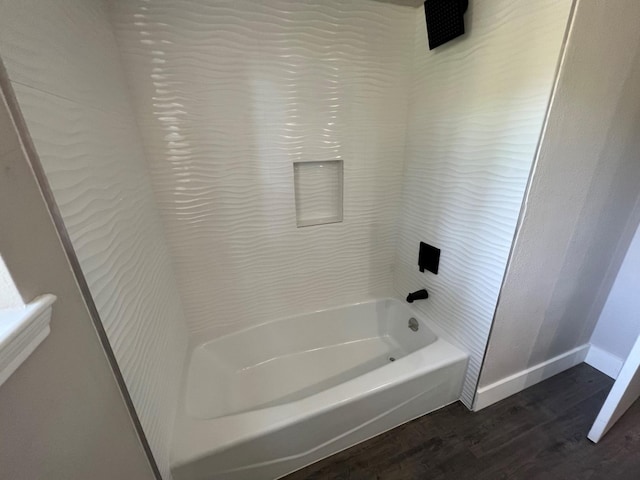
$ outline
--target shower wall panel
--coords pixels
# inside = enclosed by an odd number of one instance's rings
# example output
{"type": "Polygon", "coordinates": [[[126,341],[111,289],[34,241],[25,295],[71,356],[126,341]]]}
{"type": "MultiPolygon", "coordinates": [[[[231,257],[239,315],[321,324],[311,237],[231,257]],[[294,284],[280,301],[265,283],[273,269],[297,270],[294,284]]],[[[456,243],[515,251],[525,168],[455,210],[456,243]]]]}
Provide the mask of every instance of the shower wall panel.
{"type": "Polygon", "coordinates": [[[18,2],[0,2],[0,50],[31,134],[136,408],[164,477],[170,478],[168,466],[170,437],[181,372],[186,353],[187,330],[160,218],[157,211],[114,37],[105,4],[97,0],[64,0],[48,1],[25,0],[18,2]]]}
{"type": "Polygon", "coordinates": [[[123,0],[114,2],[113,19],[135,101],[157,199],[164,221],[190,330],[212,337],[283,316],[391,294],[397,216],[401,193],[404,148],[416,10],[412,7],[369,0],[264,1],[162,0],[123,0]],[[323,162],[343,160],[343,215],[342,222],[297,228],[293,162],[323,162]]]}
{"type": "Polygon", "coordinates": [[[571,6],[571,0],[487,0],[472,2],[466,15],[467,35],[433,51],[428,51],[423,8],[416,12],[416,44],[409,114],[402,211],[396,260],[395,287],[400,296],[425,287],[431,292],[428,300],[415,303],[416,308],[441,325],[459,345],[472,354],[462,400],[470,407],[527,182],[541,131],[571,6]],[[442,249],[438,276],[419,272],[417,263],[420,240],[442,249]]]}

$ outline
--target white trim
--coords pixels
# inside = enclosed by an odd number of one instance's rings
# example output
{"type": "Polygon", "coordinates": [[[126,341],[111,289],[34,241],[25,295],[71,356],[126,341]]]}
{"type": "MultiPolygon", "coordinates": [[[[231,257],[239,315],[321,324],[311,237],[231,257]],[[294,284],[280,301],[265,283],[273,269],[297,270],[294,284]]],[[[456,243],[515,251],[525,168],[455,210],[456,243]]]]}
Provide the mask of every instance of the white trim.
{"type": "Polygon", "coordinates": [[[589,344],[585,344],[527,369],[500,380],[494,383],[478,389],[476,395],[473,408],[474,412],[482,409],[557,374],[578,364],[584,361],[590,346],[589,344]]]}
{"type": "Polygon", "coordinates": [[[47,294],[39,297],[23,307],[0,310],[0,385],[6,381],[9,377],[27,358],[51,331],[49,326],[52,306],[56,299],[54,295],[47,294]]]}
{"type": "Polygon", "coordinates": [[[591,344],[589,350],[585,359],[585,363],[614,379],[616,379],[625,360],[595,345],[591,344]]]}
{"type": "Polygon", "coordinates": [[[597,443],[628,409],[640,396],[640,377],[638,374],[640,370],[640,336],[638,336],[627,358],[624,362],[619,374],[587,436],[592,442],[597,443]]]}

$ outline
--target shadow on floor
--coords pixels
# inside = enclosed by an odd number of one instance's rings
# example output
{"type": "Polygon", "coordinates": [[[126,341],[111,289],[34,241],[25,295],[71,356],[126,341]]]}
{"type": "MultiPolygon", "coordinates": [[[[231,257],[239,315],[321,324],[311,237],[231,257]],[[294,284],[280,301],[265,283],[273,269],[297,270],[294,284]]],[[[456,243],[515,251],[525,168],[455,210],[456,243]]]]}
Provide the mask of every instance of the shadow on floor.
{"type": "Polygon", "coordinates": [[[431,480],[446,479],[465,480],[530,479],[559,480],[640,479],[640,401],[636,403],[598,445],[591,443],[586,436],[613,383],[611,379],[586,364],[581,364],[513,396],[476,413],[470,412],[459,402],[413,421],[289,475],[284,480],[330,479],[335,480],[431,480]]]}

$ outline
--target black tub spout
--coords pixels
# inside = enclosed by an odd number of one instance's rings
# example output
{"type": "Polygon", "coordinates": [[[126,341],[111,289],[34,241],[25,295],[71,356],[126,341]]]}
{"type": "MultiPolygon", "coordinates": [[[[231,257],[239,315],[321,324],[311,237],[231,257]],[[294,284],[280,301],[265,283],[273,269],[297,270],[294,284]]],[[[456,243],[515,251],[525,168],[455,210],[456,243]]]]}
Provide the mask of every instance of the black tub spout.
{"type": "Polygon", "coordinates": [[[408,303],[412,303],[416,300],[428,299],[428,293],[426,289],[422,289],[415,292],[411,293],[407,296],[406,300],[408,303]]]}

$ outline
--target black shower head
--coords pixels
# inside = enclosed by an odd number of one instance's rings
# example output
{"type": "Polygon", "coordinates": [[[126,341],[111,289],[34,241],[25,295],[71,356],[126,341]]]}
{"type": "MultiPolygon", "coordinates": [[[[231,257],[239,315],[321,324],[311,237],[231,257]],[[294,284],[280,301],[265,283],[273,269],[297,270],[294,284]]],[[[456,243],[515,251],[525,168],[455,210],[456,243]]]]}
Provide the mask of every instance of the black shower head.
{"type": "Polygon", "coordinates": [[[468,9],[468,0],[426,0],[424,4],[427,29],[430,50],[431,50],[465,33],[463,13],[468,9]]]}

